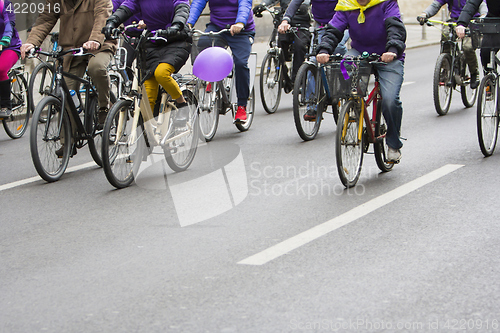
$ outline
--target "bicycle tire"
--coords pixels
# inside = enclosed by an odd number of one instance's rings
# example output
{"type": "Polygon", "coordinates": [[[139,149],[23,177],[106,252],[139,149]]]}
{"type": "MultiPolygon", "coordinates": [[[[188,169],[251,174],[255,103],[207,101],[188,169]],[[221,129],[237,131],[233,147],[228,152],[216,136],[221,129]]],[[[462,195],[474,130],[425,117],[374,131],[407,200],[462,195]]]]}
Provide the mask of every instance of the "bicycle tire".
{"type": "Polygon", "coordinates": [[[336,139],[336,161],[338,173],[342,184],[347,188],[354,187],[359,179],[362,167],[364,148],[363,139],[364,141],[364,134],[359,139],[360,113],[359,106],[357,102],[353,100],[349,100],[342,106],[337,124],[336,139]]]}
{"type": "Polygon", "coordinates": [[[266,53],[261,66],[260,79],[260,91],[261,101],[265,111],[269,114],[275,113],[277,110],[280,102],[282,89],[281,70],[282,66],[280,64],[279,56],[275,54],[266,53]]]}
{"type": "MultiPolygon", "coordinates": [[[[327,106],[322,89],[318,89],[321,91],[316,91],[318,86],[317,82],[319,75],[317,67],[313,63],[304,62],[298,70],[293,91],[293,111],[295,126],[300,137],[305,141],[313,140],[316,136],[319,130],[322,118],[322,114],[326,109],[327,106]],[[304,116],[306,113],[308,108],[317,107],[316,121],[310,121],[304,120],[304,116]]],[[[323,87],[320,83],[319,87],[323,87]]]]}
{"type": "Polygon", "coordinates": [[[85,110],[86,114],[85,116],[86,118],[86,131],[92,136],[88,140],[88,144],[91,156],[95,162],[98,166],[102,167],[103,163],[102,152],[102,136],[103,130],[98,130],[98,118],[99,108],[98,99],[96,95],[91,95],[90,97],[89,106],[88,110],[85,110]]]}
{"type": "Polygon", "coordinates": [[[9,74],[9,78],[11,81],[11,96],[12,114],[8,117],[1,120],[8,136],[14,139],[22,137],[27,130],[30,116],[30,107],[28,93],[28,86],[26,80],[22,74],[13,71],[9,74]]]}
{"type": "Polygon", "coordinates": [[[465,72],[463,77],[467,79],[468,79],[469,82],[461,86],[461,95],[462,101],[465,107],[468,108],[472,107],[475,103],[477,97],[477,93],[478,89],[472,89],[470,85],[471,83],[471,75],[470,71],[469,66],[468,64],[465,64],[465,72]]]}
{"type": "Polygon", "coordinates": [[[252,89],[248,99],[246,111],[247,115],[247,118],[245,122],[236,122],[235,125],[239,131],[244,132],[248,130],[251,127],[253,120],[255,112],[255,89],[253,86],[252,89]]]}
{"type": "Polygon", "coordinates": [[[394,163],[387,162],[387,155],[388,147],[386,141],[387,125],[381,107],[381,102],[380,99],[377,103],[377,110],[375,122],[375,137],[377,141],[374,144],[374,153],[377,165],[379,169],[383,172],[388,172],[392,170],[394,163]]]}
{"type": "Polygon", "coordinates": [[[479,88],[479,93],[477,109],[477,129],[479,145],[482,153],[486,157],[491,156],[495,149],[498,136],[499,117],[499,113],[497,105],[498,91],[497,81],[494,74],[489,74],[483,78],[479,88]]]}
{"type": "MultiPolygon", "coordinates": [[[[163,148],[166,161],[170,168],[177,172],[185,171],[191,164],[194,159],[197,149],[199,137],[199,128],[200,128],[197,109],[197,101],[193,92],[185,88],[182,92],[185,99],[189,107],[189,116],[187,126],[191,128],[190,134],[176,140],[169,142],[167,146],[163,148]]],[[[184,129],[179,130],[182,132],[187,131],[184,129]]]]}
{"type": "MultiPolygon", "coordinates": [[[[34,69],[30,76],[28,87],[28,93],[31,111],[33,112],[37,104],[46,96],[53,92],[54,85],[55,83],[54,78],[54,67],[44,62],[40,62],[34,69]]],[[[45,119],[41,119],[42,122],[47,120],[45,119]]]]}
{"type": "Polygon", "coordinates": [[[139,123],[137,127],[137,134],[135,140],[131,142],[131,137],[133,122],[133,117],[129,111],[134,101],[126,99],[120,99],[110,109],[104,125],[102,136],[104,138],[102,142],[102,153],[103,169],[108,182],[115,187],[119,189],[127,187],[133,182],[135,173],[139,168],[144,156],[145,143],[142,122],[142,115],[140,115],[139,123]],[[120,126],[120,134],[117,138],[118,126],[120,126]]]}
{"type": "Polygon", "coordinates": [[[61,102],[58,98],[51,96],[46,96],[40,102],[35,109],[32,122],[30,129],[30,150],[32,158],[36,171],[42,178],[48,182],[53,182],[59,180],[66,170],[70,157],[70,155],[73,144],[63,144],[63,138],[71,138],[71,126],[69,116],[66,111],[62,111],[61,102]],[[62,158],[57,158],[56,151],[63,147],[63,153],[62,158]],[[41,117],[48,120],[45,122],[40,122],[41,117]]]}
{"type": "Polygon", "coordinates": [[[207,142],[211,141],[215,136],[218,126],[219,120],[220,98],[217,98],[217,89],[218,84],[214,82],[199,81],[197,85],[198,99],[198,107],[200,130],[200,134],[205,140],[207,142]],[[208,91],[206,90],[208,85],[208,91]]]}
{"type": "Polygon", "coordinates": [[[434,104],[436,112],[440,115],[445,115],[448,113],[451,102],[452,92],[453,92],[452,79],[452,69],[451,65],[452,63],[450,54],[443,53],[438,56],[435,67],[433,78],[433,96],[434,104]]]}

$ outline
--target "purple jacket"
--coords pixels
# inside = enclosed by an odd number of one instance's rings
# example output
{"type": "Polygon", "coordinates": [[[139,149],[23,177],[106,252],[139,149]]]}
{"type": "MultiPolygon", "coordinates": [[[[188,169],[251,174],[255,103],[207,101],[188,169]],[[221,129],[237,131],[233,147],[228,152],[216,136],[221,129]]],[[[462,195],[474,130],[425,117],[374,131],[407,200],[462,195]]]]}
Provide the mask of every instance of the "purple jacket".
{"type": "Polygon", "coordinates": [[[252,9],[252,0],[192,0],[191,9],[187,23],[193,25],[195,24],[205,7],[207,2],[209,3],[210,15],[210,22],[222,29],[226,28],[227,25],[232,25],[236,23],[244,23],[245,25],[244,31],[255,31],[255,26],[252,9]]]}
{"type": "MultiPolygon", "coordinates": [[[[138,13],[136,13],[129,19],[123,23],[125,27],[126,26],[131,24],[135,21],[137,24],[140,20],[140,14],[138,13]]],[[[115,12],[122,4],[126,0],[112,0],[113,6],[113,12],[115,12]]]]}
{"type": "Polygon", "coordinates": [[[360,52],[366,51],[372,53],[383,54],[384,52],[391,51],[397,54],[399,60],[404,60],[404,45],[406,38],[406,31],[401,21],[401,17],[399,7],[396,0],[390,0],[381,3],[364,11],[365,17],[365,22],[361,24],[357,22],[360,10],[346,11],[337,11],[329,24],[330,25],[342,32],[347,29],[349,29],[352,47],[360,52]]]}
{"type": "MultiPolygon", "coordinates": [[[[459,17],[461,12],[467,1],[468,0],[434,0],[436,1],[443,6],[447,4],[448,5],[448,9],[450,13],[450,17],[455,20],[459,17]]],[[[477,12],[475,16],[479,16],[481,14],[477,12]]]]}
{"type": "Polygon", "coordinates": [[[11,37],[10,46],[4,46],[2,50],[11,50],[15,51],[19,54],[22,43],[19,37],[19,35],[15,27],[15,18],[14,9],[9,0],[5,0],[3,8],[0,17],[0,39],[4,37],[11,37]]]}
{"type": "Polygon", "coordinates": [[[189,0],[125,0],[121,5],[129,8],[134,15],[139,15],[146,24],[150,31],[154,30],[165,29],[170,26],[174,17],[176,6],[183,3],[189,6],[189,0]]]}

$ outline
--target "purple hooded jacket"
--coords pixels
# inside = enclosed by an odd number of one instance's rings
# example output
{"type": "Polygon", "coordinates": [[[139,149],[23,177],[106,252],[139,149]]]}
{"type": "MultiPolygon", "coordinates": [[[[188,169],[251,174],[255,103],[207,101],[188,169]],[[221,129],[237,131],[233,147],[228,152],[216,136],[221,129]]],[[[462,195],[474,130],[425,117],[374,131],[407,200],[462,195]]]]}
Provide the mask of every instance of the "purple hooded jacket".
{"type": "Polygon", "coordinates": [[[0,17],[0,39],[6,36],[11,37],[10,45],[3,47],[3,50],[12,50],[19,53],[22,42],[19,37],[19,35],[15,27],[15,19],[14,8],[9,0],[0,0],[3,4],[3,6],[0,17]]]}
{"type": "Polygon", "coordinates": [[[178,5],[183,3],[189,6],[189,0],[124,0],[121,5],[129,8],[134,15],[138,15],[146,24],[149,30],[154,30],[165,29],[170,26],[175,14],[175,7],[178,5]]]}
{"type": "Polygon", "coordinates": [[[232,25],[238,23],[244,23],[245,25],[244,31],[255,31],[255,26],[252,9],[252,0],[192,0],[191,9],[187,23],[193,25],[195,24],[205,7],[207,2],[209,3],[210,13],[210,22],[222,29],[226,28],[227,25],[232,25]]]}

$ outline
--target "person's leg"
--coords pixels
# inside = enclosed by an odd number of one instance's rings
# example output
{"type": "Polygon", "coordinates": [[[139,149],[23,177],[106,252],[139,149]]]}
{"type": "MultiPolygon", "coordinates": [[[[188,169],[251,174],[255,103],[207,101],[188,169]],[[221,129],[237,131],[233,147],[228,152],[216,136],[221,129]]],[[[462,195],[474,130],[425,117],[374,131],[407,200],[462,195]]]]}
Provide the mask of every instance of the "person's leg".
{"type": "MultiPolygon", "coordinates": [[[[158,97],[159,85],[158,81],[156,80],[155,76],[152,76],[144,82],[144,85],[145,91],[151,107],[151,111],[154,112],[155,105],[158,97]]],[[[151,119],[144,119],[144,121],[148,121],[151,119]]]]}
{"type": "Polygon", "coordinates": [[[96,88],[98,95],[99,112],[98,117],[99,124],[103,125],[105,121],[109,108],[110,98],[109,100],[110,92],[110,82],[108,72],[108,66],[114,54],[110,51],[104,51],[98,53],[93,57],[89,60],[88,69],[89,74],[96,88]]]}
{"type": "Polygon", "coordinates": [[[293,83],[297,73],[300,67],[305,60],[305,57],[307,53],[310,42],[311,34],[307,31],[299,30],[294,38],[295,49],[293,61],[292,73],[291,78],[293,83]]]}
{"type": "Polygon", "coordinates": [[[470,81],[470,87],[473,89],[477,88],[479,84],[479,76],[478,63],[475,51],[472,45],[472,39],[469,37],[465,37],[463,40],[463,49],[466,62],[469,67],[470,72],[471,76],[470,81]]]}
{"type": "Polygon", "coordinates": [[[11,107],[12,109],[10,93],[11,95],[11,83],[8,74],[9,70],[13,67],[19,58],[18,54],[11,50],[7,50],[0,53],[0,118],[6,117],[10,116],[12,112],[11,107]]]}
{"type": "Polygon", "coordinates": [[[236,81],[235,84],[237,93],[238,105],[246,107],[250,91],[249,85],[250,83],[250,71],[248,65],[248,61],[251,51],[254,33],[248,32],[243,32],[234,36],[227,36],[227,40],[232,52],[235,69],[235,77],[236,81]]]}

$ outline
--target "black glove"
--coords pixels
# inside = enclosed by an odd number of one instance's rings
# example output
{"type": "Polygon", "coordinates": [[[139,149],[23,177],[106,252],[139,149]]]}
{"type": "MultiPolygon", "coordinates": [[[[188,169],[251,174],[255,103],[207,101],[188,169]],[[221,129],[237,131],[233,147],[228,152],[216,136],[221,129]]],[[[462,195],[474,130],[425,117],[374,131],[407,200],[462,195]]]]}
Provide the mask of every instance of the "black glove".
{"type": "Polygon", "coordinates": [[[421,25],[423,26],[427,21],[427,16],[425,15],[419,15],[421,16],[417,16],[417,20],[420,24],[421,25]]]}
{"type": "Polygon", "coordinates": [[[265,6],[261,4],[256,5],[253,9],[253,12],[256,17],[262,17],[262,13],[265,9],[265,6]]]}
{"type": "Polygon", "coordinates": [[[115,22],[113,21],[107,21],[105,26],[102,28],[101,33],[103,33],[108,40],[113,38],[113,31],[116,27],[115,22]]]}
{"type": "Polygon", "coordinates": [[[167,39],[170,38],[174,38],[179,36],[182,29],[182,25],[180,23],[174,22],[172,25],[165,30],[163,30],[163,34],[167,39]]]}

